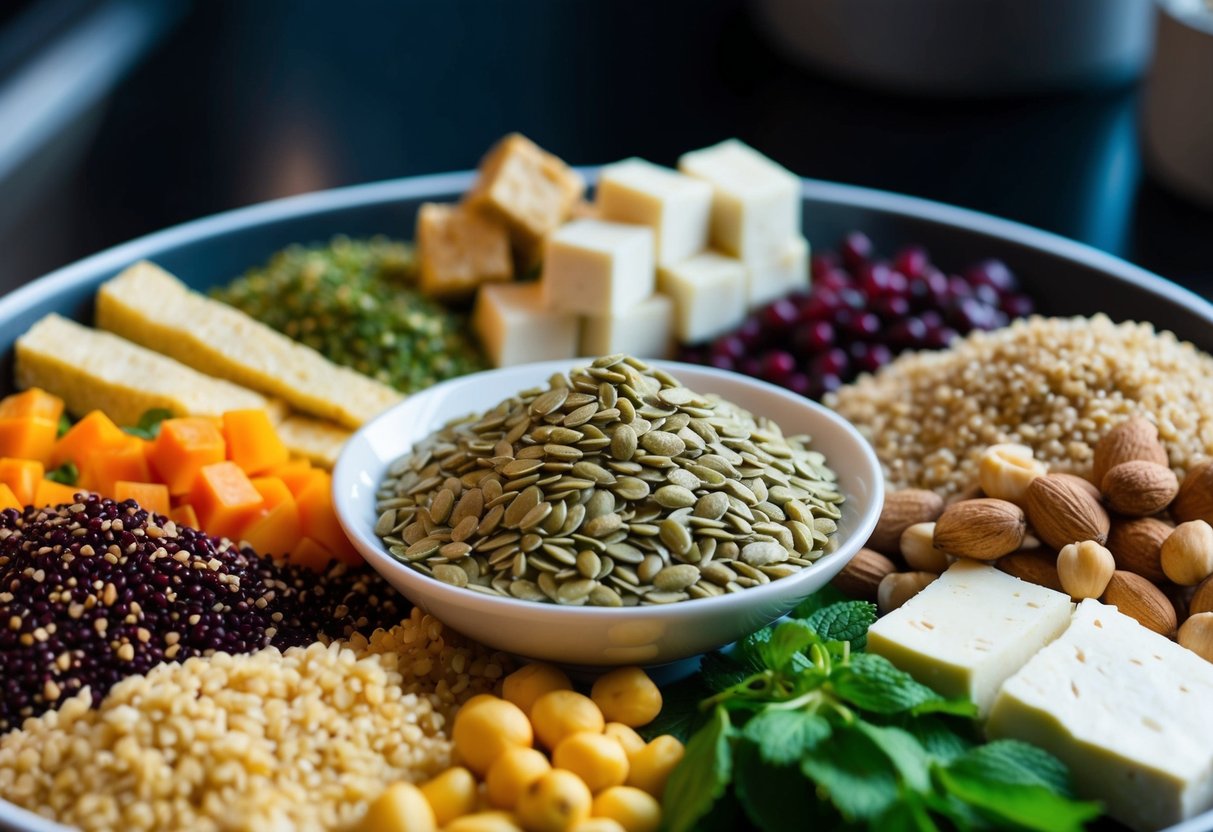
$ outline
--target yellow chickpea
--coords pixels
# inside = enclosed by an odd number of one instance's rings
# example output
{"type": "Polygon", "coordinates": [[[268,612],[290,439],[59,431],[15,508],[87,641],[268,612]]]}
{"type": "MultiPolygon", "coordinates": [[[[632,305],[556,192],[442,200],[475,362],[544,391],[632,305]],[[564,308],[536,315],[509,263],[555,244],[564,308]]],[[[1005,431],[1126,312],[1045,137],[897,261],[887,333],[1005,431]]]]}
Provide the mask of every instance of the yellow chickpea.
{"type": "Polygon", "coordinates": [[[594,798],[591,809],[592,816],[612,819],[627,832],[656,832],[661,824],[662,815],[660,805],[655,797],[640,789],[628,786],[617,786],[605,790],[594,798]]]}
{"type": "Polygon", "coordinates": [[[456,715],[452,731],[452,737],[456,753],[464,764],[476,774],[483,776],[495,759],[509,747],[530,747],[533,742],[532,726],[525,713],[514,704],[494,697],[477,702],[470,707],[465,705],[456,715]]]}
{"type": "Polygon", "coordinates": [[[633,727],[639,727],[652,721],[660,712],[662,705],[662,697],[659,689],[643,670],[637,667],[624,667],[610,672],[598,678],[592,686],[591,697],[601,710],[606,719],[633,727]]]}
{"type": "Polygon", "coordinates": [[[503,698],[513,703],[530,716],[534,702],[541,696],[555,690],[572,690],[573,686],[566,674],[557,667],[544,663],[530,663],[506,676],[503,682],[503,698]]]}
{"type": "Polygon", "coordinates": [[[574,827],[569,832],[628,832],[618,822],[610,818],[598,817],[592,816],[574,827]]]}
{"type": "Polygon", "coordinates": [[[606,722],[599,708],[590,698],[570,690],[555,690],[542,695],[535,701],[530,715],[535,733],[541,743],[549,749],[554,749],[564,737],[582,730],[601,734],[606,722]]]}
{"type": "Polygon", "coordinates": [[[663,735],[653,739],[630,759],[630,767],[627,784],[640,789],[660,800],[670,773],[682,759],[685,751],[683,744],[675,736],[663,735]]]}
{"type": "Polygon", "coordinates": [[[464,815],[454,820],[442,828],[442,832],[524,832],[512,814],[504,811],[488,811],[464,815]]]}
{"type": "Polygon", "coordinates": [[[592,796],[586,784],[572,772],[554,768],[529,786],[520,796],[515,810],[518,819],[528,832],[565,832],[589,817],[592,800],[592,796]]]}
{"type": "Polygon", "coordinates": [[[593,794],[613,786],[623,785],[627,778],[629,764],[625,751],[618,741],[601,733],[577,732],[564,738],[553,750],[552,763],[555,768],[571,771],[579,776],[586,784],[593,794]]]}
{"type": "Polygon", "coordinates": [[[541,752],[533,748],[513,747],[503,752],[489,767],[486,779],[487,795],[490,803],[500,809],[513,809],[523,791],[550,770],[551,766],[546,756],[541,752]]]}
{"type": "Polygon", "coordinates": [[[476,805],[478,787],[475,777],[468,769],[461,767],[452,767],[421,786],[421,790],[432,808],[439,826],[445,826],[454,819],[472,812],[476,805]]]}
{"type": "Polygon", "coordinates": [[[433,810],[420,789],[408,782],[398,782],[390,785],[369,805],[366,813],[356,828],[360,832],[435,832],[438,825],[433,810]]]}
{"type": "Polygon", "coordinates": [[[608,722],[604,728],[604,734],[617,740],[624,750],[629,759],[646,745],[644,739],[631,727],[618,722],[608,722]]]}

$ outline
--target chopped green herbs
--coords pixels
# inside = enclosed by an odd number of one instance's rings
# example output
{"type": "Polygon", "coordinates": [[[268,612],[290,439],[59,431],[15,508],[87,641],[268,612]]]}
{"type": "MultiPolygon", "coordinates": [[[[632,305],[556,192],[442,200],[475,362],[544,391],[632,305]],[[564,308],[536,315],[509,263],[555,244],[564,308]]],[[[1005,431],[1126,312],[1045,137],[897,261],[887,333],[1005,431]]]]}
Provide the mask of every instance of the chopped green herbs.
{"type": "Polygon", "coordinates": [[[129,426],[122,428],[127,434],[147,440],[153,440],[158,436],[162,421],[173,418],[173,413],[167,409],[159,408],[154,408],[142,413],[136,426],[129,426]]]}
{"type": "Polygon", "coordinates": [[[1099,804],[1073,800],[1065,765],[1039,748],[1009,739],[982,744],[973,720],[977,708],[969,701],[945,699],[877,655],[859,652],[876,613],[871,604],[855,601],[824,602],[808,600],[787,619],[744,638],[729,653],[706,656],[700,675],[679,685],[663,711],[661,729],[690,736],[683,761],[670,777],[664,798],[665,826],[672,832],[710,827],[719,809],[738,805],[752,823],[765,832],[814,828],[890,830],[979,830],[1008,829],[1071,832],[1101,814],[1099,804]]]}
{"type": "Polygon", "coordinates": [[[420,295],[414,286],[416,272],[412,246],[380,237],[358,241],[339,236],[325,246],[292,246],[274,255],[264,267],[253,269],[227,286],[213,290],[212,295],[339,363],[405,392],[413,392],[443,380],[483,369],[485,365],[463,317],[420,295]]]}
{"type": "Polygon", "coordinates": [[[79,471],[76,465],[70,461],[68,461],[55,468],[45,473],[46,479],[66,485],[73,486],[77,484],[79,475],[79,471]]]}

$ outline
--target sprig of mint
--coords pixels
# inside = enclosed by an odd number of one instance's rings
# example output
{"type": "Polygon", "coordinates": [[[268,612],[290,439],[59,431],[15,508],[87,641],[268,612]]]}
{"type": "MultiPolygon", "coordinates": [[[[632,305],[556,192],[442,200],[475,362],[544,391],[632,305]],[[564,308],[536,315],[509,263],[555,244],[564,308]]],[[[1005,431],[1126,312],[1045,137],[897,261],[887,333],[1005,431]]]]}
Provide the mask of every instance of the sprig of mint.
{"type": "Polygon", "coordinates": [[[158,436],[162,422],[173,417],[173,413],[167,409],[159,408],[153,408],[143,413],[135,426],[128,426],[123,428],[125,433],[147,440],[153,440],[158,436]]]}
{"type": "Polygon", "coordinates": [[[706,656],[699,676],[678,685],[655,729],[689,736],[683,762],[672,772],[663,800],[664,826],[671,832],[685,832],[710,826],[718,810],[738,805],[749,821],[765,832],[828,828],[926,832],[1015,829],[1037,832],[1074,832],[1101,814],[1099,804],[1074,800],[1065,766],[1045,751],[1025,743],[1005,739],[982,744],[975,727],[976,706],[967,700],[946,699],[879,656],[861,652],[876,611],[871,604],[830,598],[804,601],[790,617],[740,640],[731,651],[706,656]]]}
{"type": "Polygon", "coordinates": [[[66,461],[57,467],[45,473],[46,479],[66,485],[72,486],[76,485],[79,477],[79,471],[77,466],[71,461],[66,461]]]}

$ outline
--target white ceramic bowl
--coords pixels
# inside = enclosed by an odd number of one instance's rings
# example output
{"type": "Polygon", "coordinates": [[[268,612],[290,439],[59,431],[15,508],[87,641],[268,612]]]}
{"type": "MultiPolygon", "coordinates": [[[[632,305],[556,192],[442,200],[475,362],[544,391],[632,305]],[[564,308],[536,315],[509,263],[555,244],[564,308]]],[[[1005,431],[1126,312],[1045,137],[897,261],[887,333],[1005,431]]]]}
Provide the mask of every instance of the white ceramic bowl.
{"type": "Polygon", "coordinates": [[[478,642],[521,656],[578,666],[655,665],[668,663],[721,647],[787,613],[796,604],[826,584],[848,562],[873,530],[883,501],[883,478],[873,450],[849,423],[826,408],[769,384],[722,370],[669,362],[656,362],[693,390],[719,394],[758,415],[772,418],[787,433],[808,433],[835,472],[846,499],[837,531],[837,549],[801,572],[739,593],[660,606],[621,608],[567,607],[494,597],[447,585],[418,572],[389,555],[373,530],[376,521],[375,492],[391,462],[408,452],[415,443],[451,419],[486,410],[524,388],[545,385],[551,374],[589,363],[585,360],[538,363],[476,374],[449,381],[412,396],[362,428],[347,443],[333,473],[336,511],[348,535],[370,564],[411,601],[478,642]]]}

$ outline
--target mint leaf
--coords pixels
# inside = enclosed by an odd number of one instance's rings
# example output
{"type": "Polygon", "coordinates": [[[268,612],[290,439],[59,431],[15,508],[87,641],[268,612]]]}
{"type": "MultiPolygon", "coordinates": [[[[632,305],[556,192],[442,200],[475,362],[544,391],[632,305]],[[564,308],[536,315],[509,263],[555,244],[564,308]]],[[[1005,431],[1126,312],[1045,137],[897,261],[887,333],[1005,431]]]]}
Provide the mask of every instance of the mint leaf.
{"type": "Polygon", "coordinates": [[[836,827],[838,818],[826,805],[812,799],[801,798],[809,789],[809,785],[796,765],[775,765],[763,758],[762,749],[749,742],[740,742],[736,750],[735,790],[744,811],[754,825],[764,832],[801,832],[806,829],[831,829],[836,827]]]}
{"type": "Polygon", "coordinates": [[[76,485],[79,475],[79,471],[76,465],[72,461],[67,461],[56,468],[46,473],[45,478],[62,484],[72,486],[76,485]]]}
{"type": "Polygon", "coordinates": [[[976,747],[952,762],[948,767],[950,771],[962,773],[997,783],[1025,785],[1038,785],[1064,796],[1072,796],[1069,772],[1065,764],[1043,749],[1021,741],[1004,739],[976,747]]]}
{"type": "Polygon", "coordinates": [[[885,832],[941,832],[939,827],[931,817],[921,796],[914,794],[907,794],[873,823],[872,828],[885,832]]]}
{"type": "Polygon", "coordinates": [[[166,419],[173,418],[173,413],[167,409],[159,408],[154,408],[142,413],[136,426],[129,426],[122,429],[129,434],[147,440],[153,440],[158,436],[161,423],[166,419]]]}
{"type": "Polygon", "coordinates": [[[819,786],[829,800],[847,820],[869,820],[880,816],[897,800],[898,794],[896,771],[887,756],[865,735],[852,729],[836,728],[830,738],[801,760],[801,771],[819,786]]]}
{"type": "Polygon", "coordinates": [[[917,682],[907,673],[898,669],[886,659],[876,654],[862,653],[853,656],[849,664],[837,670],[832,676],[830,682],[836,694],[859,708],[881,714],[891,714],[909,711],[929,703],[946,701],[931,689],[917,682]]]}
{"type": "Polygon", "coordinates": [[[673,735],[684,743],[705,721],[706,715],[700,708],[700,703],[714,692],[705,685],[703,676],[694,675],[662,688],[662,707],[657,717],[649,723],[637,730],[647,741],[664,734],[673,735]]]}
{"type": "Polygon", "coordinates": [[[58,421],[56,437],[60,438],[70,430],[72,426],[72,422],[69,416],[65,413],[61,413],[58,421]]]}
{"type": "Polygon", "coordinates": [[[739,684],[749,677],[755,670],[743,664],[731,656],[718,652],[713,652],[704,656],[700,668],[700,676],[705,686],[713,693],[718,693],[739,684]]]}
{"type": "Polygon", "coordinates": [[[846,641],[851,643],[852,649],[859,650],[865,646],[868,627],[877,619],[876,605],[863,601],[846,601],[820,608],[808,616],[805,621],[819,636],[824,641],[846,641]]]}
{"type": "Polygon", "coordinates": [[[686,747],[684,757],[671,774],[664,793],[663,804],[664,825],[671,832],[687,832],[695,827],[696,823],[711,810],[713,805],[725,791],[733,772],[731,738],[734,732],[728,713],[723,706],[718,705],[706,725],[692,736],[686,747]]]}
{"type": "Polygon", "coordinates": [[[818,634],[806,622],[798,620],[786,620],[776,624],[768,641],[756,644],[755,648],[765,667],[774,670],[789,670],[795,656],[814,643],[821,643],[818,634]]]}
{"type": "Polygon", "coordinates": [[[737,642],[731,654],[734,659],[747,669],[747,675],[769,669],[762,648],[771,640],[773,633],[773,627],[767,626],[752,633],[737,642]]]}
{"type": "Polygon", "coordinates": [[[778,766],[793,765],[831,734],[831,725],[823,716],[805,711],[766,710],[751,718],[742,731],[743,736],[757,747],[763,762],[778,766]]]}
{"type": "Polygon", "coordinates": [[[832,584],[828,584],[801,602],[789,613],[789,617],[797,619],[807,618],[818,610],[840,602],[846,602],[852,599],[832,584]]]}
{"type": "Polygon", "coordinates": [[[970,806],[999,827],[1009,827],[1041,832],[1082,832],[1086,823],[1102,815],[1102,807],[1099,803],[1076,801],[1054,792],[1045,786],[991,781],[977,773],[949,768],[936,768],[936,777],[941,787],[970,806]]]}
{"type": "Polygon", "coordinates": [[[890,723],[906,731],[916,738],[933,761],[947,764],[960,757],[970,750],[977,740],[969,724],[953,727],[946,720],[934,715],[914,717],[907,715],[899,715],[890,723]]]}
{"type": "Polygon", "coordinates": [[[859,720],[854,727],[868,738],[891,762],[905,785],[915,792],[924,792],[930,789],[930,759],[926,751],[914,736],[899,728],[888,726],[881,726],[859,720]]]}

